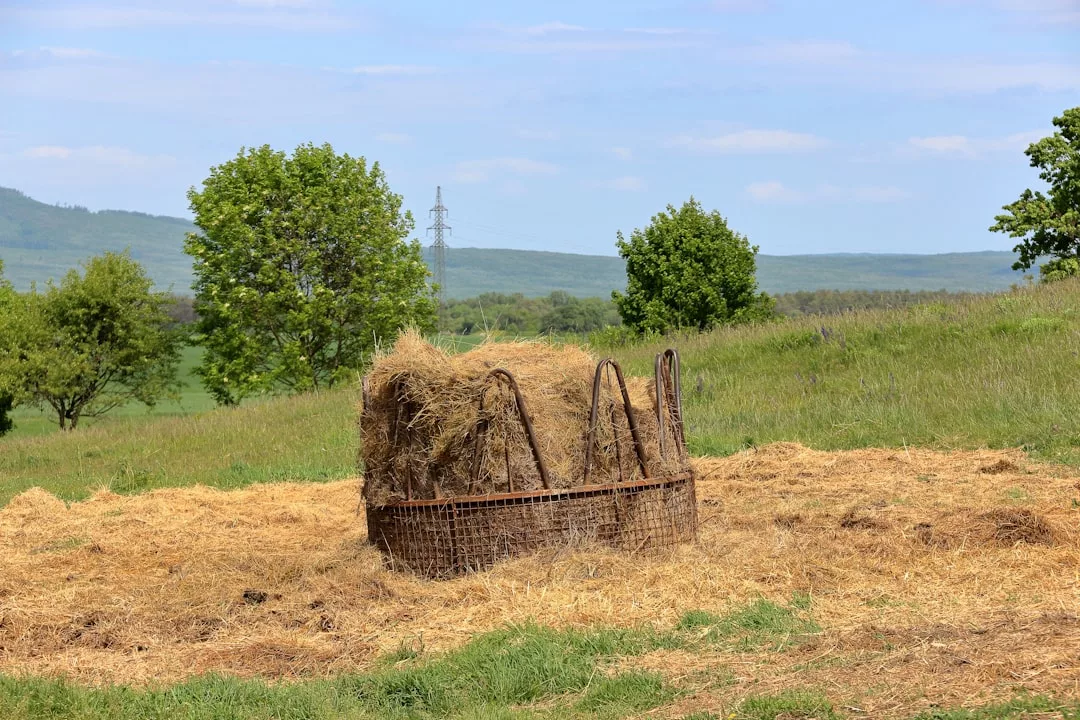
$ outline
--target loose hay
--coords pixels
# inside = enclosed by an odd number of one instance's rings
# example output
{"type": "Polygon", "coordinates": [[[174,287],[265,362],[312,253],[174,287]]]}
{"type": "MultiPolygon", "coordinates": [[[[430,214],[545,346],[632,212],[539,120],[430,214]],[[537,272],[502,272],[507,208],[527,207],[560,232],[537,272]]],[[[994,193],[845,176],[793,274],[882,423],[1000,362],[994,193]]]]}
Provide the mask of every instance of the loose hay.
{"type": "Polygon", "coordinates": [[[990,474],[1015,473],[1020,470],[1017,464],[1007,459],[1002,458],[993,463],[979,468],[979,473],[990,474]]]}
{"type": "Polygon", "coordinates": [[[786,604],[795,592],[810,594],[821,633],[784,652],[717,650],[697,655],[629,658],[627,666],[655,667],[676,682],[699,669],[731,674],[733,682],[699,692],[669,712],[727,709],[741,697],[808,688],[821,688],[835,704],[862,707],[868,717],[906,717],[931,707],[986,703],[1025,692],[1077,696],[1080,679],[1080,601],[1077,475],[1057,468],[1029,465],[1023,502],[1006,499],[1017,478],[979,472],[997,460],[1024,461],[1020,453],[870,450],[826,454],[786,443],[696,463],[702,523],[698,543],[659,553],[632,555],[596,550],[553,551],[500,564],[491,571],[440,583],[388,572],[364,536],[364,520],[355,512],[357,482],[260,485],[228,493],[201,488],[157,491],[136,496],[99,495],[64,509],[57,500],[50,514],[27,514],[27,508],[50,506],[42,491],[30,491],[0,510],[0,673],[65,675],[84,682],[162,683],[209,671],[290,679],[367,668],[379,655],[422,638],[424,646],[436,651],[460,645],[475,633],[530,619],[558,626],[655,624],[666,629],[690,608],[722,613],[763,596],[786,604]],[[882,522],[873,532],[840,526],[851,507],[882,522]],[[1008,536],[1013,527],[1040,527],[1050,527],[1051,543],[1008,536]],[[920,524],[950,541],[935,545],[919,538],[920,524]],[[244,599],[248,591],[266,594],[260,603],[244,599]]]}
{"type": "MultiPolygon", "coordinates": [[[[511,392],[488,377],[493,368],[507,369],[514,375],[532,420],[539,449],[548,466],[551,488],[567,488],[582,485],[592,386],[597,359],[576,345],[556,346],[541,342],[483,343],[467,353],[449,355],[411,331],[402,335],[391,352],[376,359],[369,377],[369,399],[360,416],[365,475],[364,498],[375,507],[402,500],[541,489],[541,481],[511,392]],[[478,481],[473,485],[473,457],[482,396],[488,426],[478,481]]],[[[613,383],[602,388],[591,483],[641,479],[621,395],[613,383]]],[[[628,376],[630,402],[646,452],[646,463],[655,476],[686,469],[686,457],[678,451],[660,455],[653,381],[628,376]]],[[[666,426],[669,448],[675,448],[670,421],[666,426]]]]}

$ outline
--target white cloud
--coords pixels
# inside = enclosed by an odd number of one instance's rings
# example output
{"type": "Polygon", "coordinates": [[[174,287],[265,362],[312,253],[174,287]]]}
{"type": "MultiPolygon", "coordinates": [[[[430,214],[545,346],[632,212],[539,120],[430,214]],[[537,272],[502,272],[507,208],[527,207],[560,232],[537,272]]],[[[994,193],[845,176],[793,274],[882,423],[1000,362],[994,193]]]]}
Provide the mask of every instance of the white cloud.
{"type": "Polygon", "coordinates": [[[552,130],[526,129],[518,129],[515,134],[521,139],[533,141],[554,141],[559,139],[559,133],[552,130]]]}
{"type": "Polygon", "coordinates": [[[45,145],[27,148],[22,153],[25,157],[34,158],[67,158],[71,156],[72,152],[70,148],[59,146],[52,146],[45,145]]]}
{"type": "Polygon", "coordinates": [[[631,160],[633,156],[632,150],[627,147],[612,147],[611,152],[617,157],[622,160],[627,161],[631,160]]]}
{"type": "Polygon", "coordinates": [[[684,135],[673,138],[668,145],[700,152],[727,154],[785,153],[813,151],[826,146],[828,141],[815,135],[781,130],[751,129],[717,136],[707,137],[684,135]]]}
{"type": "Polygon", "coordinates": [[[1053,133],[1049,130],[1033,130],[1016,133],[1003,137],[992,140],[990,146],[992,149],[1005,151],[1024,150],[1031,144],[1051,135],[1053,133]]]}
{"type": "Polygon", "coordinates": [[[963,135],[948,135],[912,137],[907,140],[906,151],[927,154],[946,155],[973,158],[993,152],[1018,152],[1026,149],[1028,145],[1050,134],[1049,131],[1031,130],[994,138],[973,138],[963,135]]]}
{"type": "Polygon", "coordinates": [[[745,191],[755,202],[789,204],[811,202],[853,202],[863,204],[872,204],[898,202],[910,196],[908,192],[893,186],[857,186],[845,187],[826,184],[819,185],[809,190],[800,190],[788,187],[777,180],[753,182],[746,186],[745,191]]]}
{"type": "Polygon", "coordinates": [[[909,198],[911,194],[907,191],[893,186],[871,186],[867,187],[858,187],[853,189],[854,195],[856,199],[869,202],[891,202],[903,200],[909,198]]]}
{"type": "Polygon", "coordinates": [[[761,12],[772,9],[773,5],[772,0],[711,0],[708,6],[711,10],[722,12],[761,12]]]}
{"type": "Polygon", "coordinates": [[[638,176],[622,176],[600,183],[600,187],[623,192],[635,192],[644,190],[646,186],[645,180],[638,176]]]}
{"type": "Polygon", "coordinates": [[[411,143],[412,139],[410,135],[404,133],[384,132],[376,135],[375,139],[380,142],[388,144],[398,144],[398,145],[411,143]]]}
{"type": "Polygon", "coordinates": [[[349,72],[356,74],[382,76],[403,76],[426,75],[435,73],[439,70],[433,66],[413,65],[406,65],[387,64],[383,65],[371,65],[357,66],[350,69],[349,72]]]}
{"type": "Polygon", "coordinates": [[[840,201],[855,201],[861,203],[887,203],[900,201],[909,197],[909,193],[895,186],[867,186],[841,187],[829,185],[822,185],[817,188],[816,196],[824,199],[840,201]]]}
{"type": "Polygon", "coordinates": [[[104,55],[98,51],[90,49],[61,47],[42,47],[40,50],[57,58],[64,59],[79,59],[93,57],[99,57],[104,55]]]}
{"type": "Polygon", "coordinates": [[[63,60],[71,60],[107,57],[104,53],[93,49],[47,46],[43,46],[33,50],[18,49],[10,51],[10,56],[30,59],[51,58],[63,60]]]}
{"type": "Polygon", "coordinates": [[[997,5],[1007,11],[1029,14],[1033,16],[1039,24],[1051,25],[1080,24],[1080,3],[1075,0],[998,0],[997,5]]]}
{"type": "Polygon", "coordinates": [[[860,50],[849,42],[818,41],[799,41],[793,42],[764,44],[750,48],[745,52],[751,59],[763,63],[798,64],[808,63],[819,64],[833,64],[853,60],[862,54],[860,50]]]}
{"type": "Polygon", "coordinates": [[[971,140],[967,137],[962,135],[945,135],[941,136],[913,137],[908,140],[909,145],[916,149],[939,153],[952,153],[966,155],[974,154],[971,140]]]}
{"type": "Polygon", "coordinates": [[[686,28],[654,27],[632,27],[630,28],[624,28],[623,32],[650,35],[679,35],[691,33],[692,31],[686,28]]]}
{"type": "Polygon", "coordinates": [[[353,30],[366,24],[359,16],[316,7],[311,3],[300,0],[254,0],[230,3],[226,8],[220,9],[211,4],[189,4],[171,8],[152,3],[130,0],[124,5],[66,5],[51,7],[22,6],[13,8],[0,8],[0,17],[10,17],[15,21],[54,29],[59,28],[81,30],[116,28],[190,26],[240,26],[265,28],[288,31],[336,31],[353,30]]]}
{"type": "Polygon", "coordinates": [[[779,181],[760,181],[751,183],[745,188],[748,195],[755,200],[761,202],[785,201],[790,202],[802,199],[800,194],[788,188],[779,181]]]}
{"type": "Polygon", "coordinates": [[[935,0],[940,5],[964,6],[1002,11],[1016,15],[1021,22],[1043,26],[1056,26],[1080,24],[1080,3],[1075,0],[935,0]]]}
{"type": "Polygon", "coordinates": [[[27,148],[22,152],[23,156],[37,161],[70,163],[82,166],[98,166],[115,168],[142,169],[167,167],[175,164],[175,158],[167,155],[150,155],[138,153],[127,148],[112,146],[89,146],[76,148],[52,145],[41,145],[27,148]]]}
{"type": "Polygon", "coordinates": [[[685,37],[677,37],[685,33],[670,31],[632,29],[626,31],[590,29],[583,26],[559,22],[551,22],[527,27],[496,25],[489,25],[478,29],[479,34],[472,38],[464,37],[459,42],[471,50],[479,48],[495,52],[550,54],[594,53],[599,52],[628,52],[690,47],[702,43],[685,37]]]}
{"type": "Polygon", "coordinates": [[[1029,88],[1052,92],[1060,92],[1080,89],[1080,65],[1047,62],[1039,63],[997,63],[963,60],[945,60],[940,62],[916,64],[908,67],[898,66],[899,70],[908,74],[906,81],[916,89],[928,91],[975,93],[985,93],[1013,89],[1025,89],[1029,88]]]}
{"type": "Polygon", "coordinates": [[[181,64],[139,58],[100,62],[92,61],[37,63],[0,62],[0,88],[14,102],[28,99],[91,104],[124,114],[133,110],[180,114],[224,124],[242,124],[249,128],[284,122],[324,123],[345,121],[378,108],[374,132],[395,130],[453,105],[458,113],[493,112],[506,105],[504,96],[468,92],[469,88],[460,77],[434,74],[393,75],[383,67],[380,75],[354,75],[345,70],[317,69],[285,65],[232,62],[181,64]]]}
{"type": "Polygon", "coordinates": [[[553,175],[558,172],[558,167],[552,163],[517,157],[502,157],[488,159],[464,161],[458,163],[455,169],[454,177],[458,182],[467,183],[475,183],[484,182],[496,175],[505,174],[520,176],[553,175]]]}
{"type": "Polygon", "coordinates": [[[551,33],[568,32],[582,32],[586,30],[583,26],[564,23],[556,21],[557,22],[550,22],[524,28],[523,32],[528,35],[539,36],[546,35],[551,33]]]}
{"type": "Polygon", "coordinates": [[[274,9],[279,8],[284,8],[295,9],[313,7],[316,3],[312,0],[233,0],[234,4],[247,7],[270,8],[274,9]]]}

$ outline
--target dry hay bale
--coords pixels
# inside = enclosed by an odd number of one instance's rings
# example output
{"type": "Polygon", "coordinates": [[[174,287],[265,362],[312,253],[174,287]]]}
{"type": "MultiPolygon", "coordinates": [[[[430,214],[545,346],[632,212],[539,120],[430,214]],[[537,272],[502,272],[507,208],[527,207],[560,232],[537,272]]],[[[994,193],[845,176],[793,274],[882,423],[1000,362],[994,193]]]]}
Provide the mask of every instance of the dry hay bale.
{"type": "Polygon", "coordinates": [[[842,515],[839,521],[839,526],[842,528],[856,530],[880,530],[887,527],[887,523],[857,507],[850,509],[842,515]]]}
{"type": "Polygon", "coordinates": [[[1007,459],[1003,458],[991,464],[984,465],[979,468],[979,473],[995,475],[1005,473],[1012,473],[1019,472],[1020,468],[1017,464],[1007,459]]]}
{"type": "Polygon", "coordinates": [[[1052,546],[1056,543],[1056,535],[1053,525],[1043,516],[1029,509],[1015,508],[997,508],[984,512],[968,511],[942,518],[936,523],[922,522],[913,527],[914,537],[925,545],[945,549],[952,549],[970,545],[1010,547],[1020,544],[1052,546]]]}
{"type": "Polygon", "coordinates": [[[47,518],[67,511],[67,504],[54,495],[39,487],[32,487],[11,499],[0,511],[13,520],[17,518],[25,519],[38,518],[47,518]]]}
{"type": "MultiPolygon", "coordinates": [[[[510,388],[489,375],[496,368],[508,369],[515,377],[534,427],[538,448],[546,463],[552,488],[566,488],[581,484],[593,380],[597,359],[577,346],[555,346],[540,342],[485,343],[464,354],[450,355],[411,331],[402,335],[391,352],[376,359],[368,379],[367,405],[361,411],[362,457],[365,469],[364,497],[370,505],[381,506],[410,496],[415,499],[509,491],[511,478],[514,490],[534,490],[543,487],[510,388]],[[473,462],[481,397],[487,426],[478,481],[473,484],[473,462]]],[[[640,478],[621,397],[613,382],[602,387],[591,483],[640,478]]],[[[665,459],[660,459],[653,381],[642,378],[627,378],[628,393],[651,472],[658,474],[684,468],[686,457],[674,451],[665,459]]],[[[669,447],[675,446],[668,422],[669,447]]]]}
{"type": "Polygon", "coordinates": [[[977,519],[984,530],[997,544],[1011,546],[1017,543],[1037,544],[1051,546],[1054,542],[1054,532],[1052,526],[1040,515],[1030,510],[1022,509],[999,508],[979,515],[977,519]]]}

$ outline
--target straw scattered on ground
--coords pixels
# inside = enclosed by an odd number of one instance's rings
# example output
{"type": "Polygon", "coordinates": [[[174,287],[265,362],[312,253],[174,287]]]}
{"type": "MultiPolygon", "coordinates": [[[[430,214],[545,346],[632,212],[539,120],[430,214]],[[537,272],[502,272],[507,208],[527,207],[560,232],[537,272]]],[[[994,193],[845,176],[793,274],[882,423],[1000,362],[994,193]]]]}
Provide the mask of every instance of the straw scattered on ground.
{"type": "Polygon", "coordinates": [[[384,571],[379,554],[366,544],[358,482],[261,485],[230,493],[195,487],[127,496],[102,493],[69,507],[44,491],[28,490],[0,510],[0,673],[63,675],[91,684],[164,682],[210,671],[287,680],[367,668],[379,655],[405,645],[437,651],[462,644],[475,633],[530,619],[558,626],[655,624],[668,629],[688,609],[724,612],[762,597],[785,603],[808,594],[821,632],[784,650],[719,648],[698,654],[664,650],[625,661],[691,686],[700,672],[729,673],[732,681],[702,690],[665,713],[728,707],[734,698],[817,687],[839,706],[859,707],[872,717],[899,716],[930,707],[976,704],[1029,692],[1080,696],[1080,479],[1073,470],[1030,464],[1020,452],[952,452],[872,450],[830,453],[780,443],[721,459],[699,459],[700,542],[664,552],[630,556],[608,551],[561,551],[505,562],[492,571],[440,583],[384,571]]]}

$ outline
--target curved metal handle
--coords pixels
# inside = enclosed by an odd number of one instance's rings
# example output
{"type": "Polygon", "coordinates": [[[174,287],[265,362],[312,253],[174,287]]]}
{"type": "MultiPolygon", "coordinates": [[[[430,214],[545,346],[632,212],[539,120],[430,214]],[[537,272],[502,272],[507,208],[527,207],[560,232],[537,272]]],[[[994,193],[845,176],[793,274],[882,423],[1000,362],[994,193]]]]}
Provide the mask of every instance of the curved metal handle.
{"type": "Polygon", "coordinates": [[[674,420],[674,436],[681,452],[685,450],[685,437],[681,401],[681,376],[679,356],[675,349],[670,348],[656,356],[654,365],[655,369],[655,379],[654,386],[656,397],[656,408],[659,427],[659,443],[661,456],[666,456],[666,440],[665,419],[668,415],[665,411],[665,399],[671,409],[671,414],[674,420]]]}
{"type": "MultiPolygon", "coordinates": [[[[515,397],[516,409],[527,437],[542,484],[544,489],[550,489],[550,482],[547,468],[540,451],[535,435],[532,422],[525,405],[524,399],[514,376],[507,369],[497,368],[488,373],[488,379],[503,380],[509,383],[515,397]]],[[[487,390],[492,386],[488,385],[481,391],[478,413],[478,419],[474,431],[475,436],[473,464],[469,493],[473,494],[479,481],[484,438],[488,425],[487,420],[483,417],[484,401],[487,390]]],[[[514,492],[508,466],[508,477],[509,491],[514,492]]]]}
{"type": "Polygon", "coordinates": [[[626,384],[620,365],[613,358],[605,358],[598,363],[594,377],[592,392],[592,400],[588,430],[586,441],[585,463],[583,474],[583,484],[588,484],[588,480],[591,469],[596,430],[598,425],[598,411],[600,391],[603,370],[609,366],[614,369],[623,400],[624,411],[634,444],[639,466],[645,479],[649,479],[650,475],[645,460],[644,446],[641,440],[626,384]]]}

